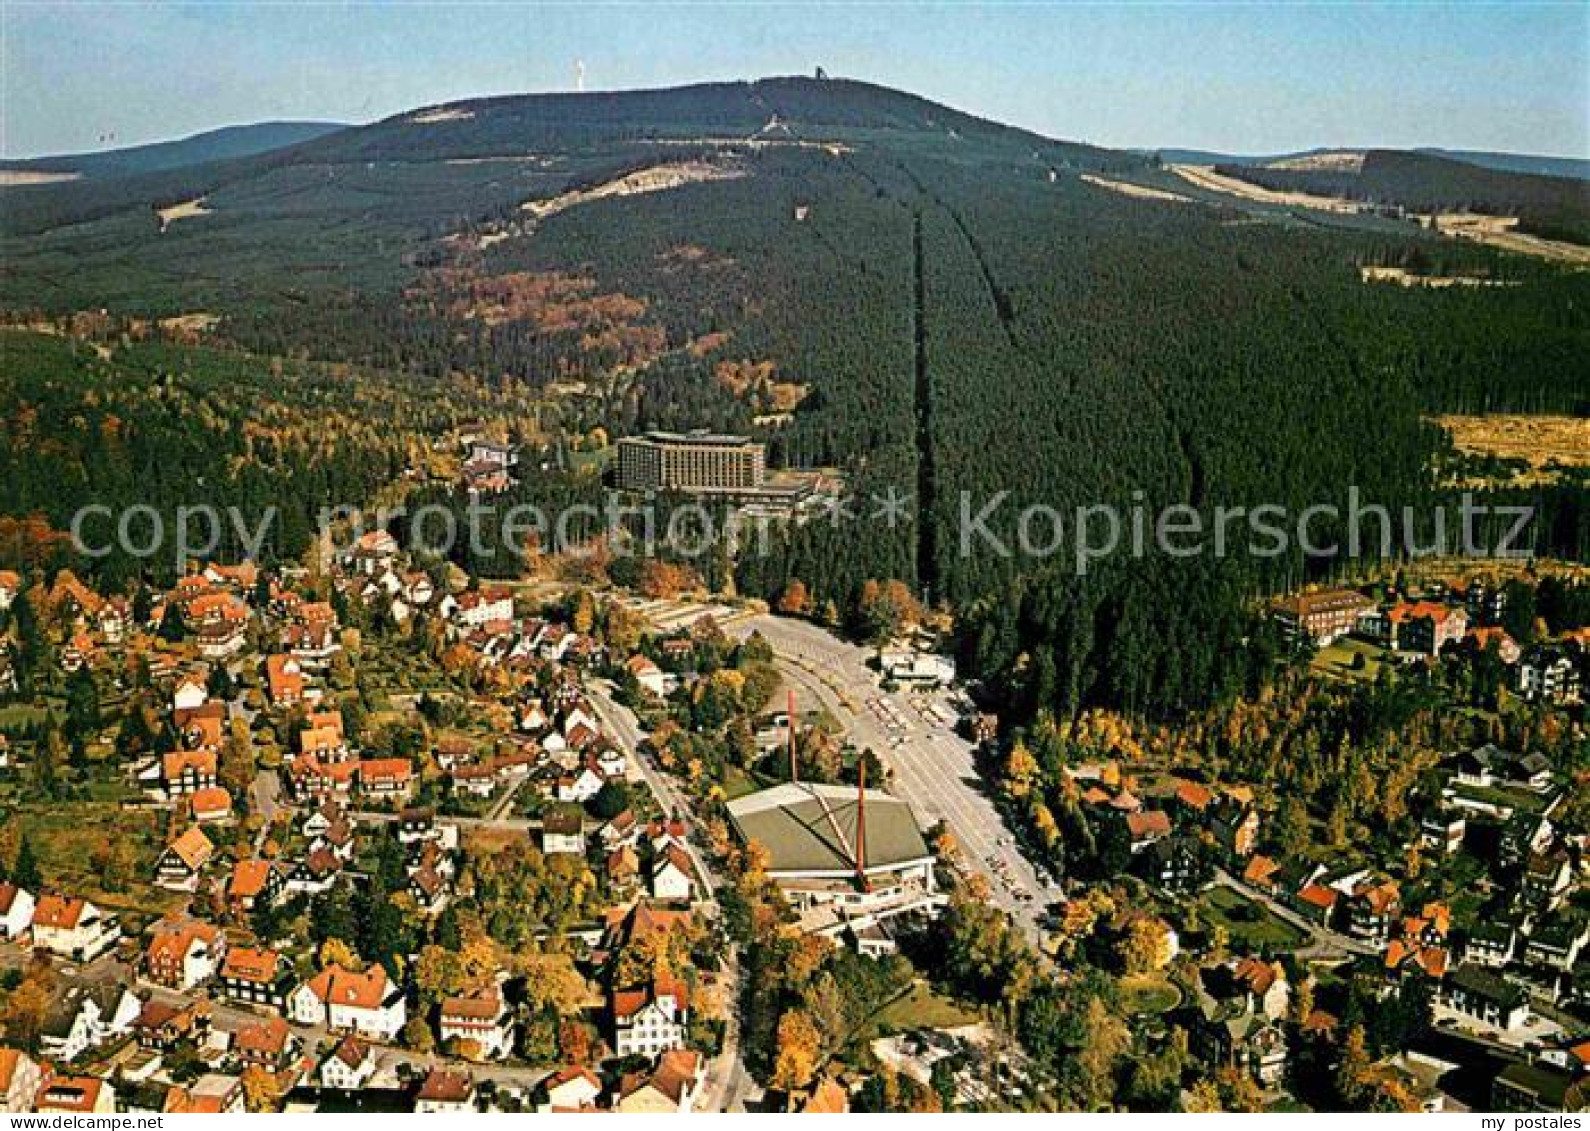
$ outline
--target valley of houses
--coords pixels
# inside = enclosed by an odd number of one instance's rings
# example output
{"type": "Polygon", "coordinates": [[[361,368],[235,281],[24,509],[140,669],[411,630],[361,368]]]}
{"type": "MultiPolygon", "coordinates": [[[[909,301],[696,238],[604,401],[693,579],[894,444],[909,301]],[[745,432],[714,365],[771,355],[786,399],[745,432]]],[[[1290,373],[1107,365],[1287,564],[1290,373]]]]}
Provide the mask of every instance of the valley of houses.
{"type": "MultiPolygon", "coordinates": [[[[297,579],[213,564],[184,578],[138,618],[125,600],[103,598],[63,570],[42,600],[75,614],[59,663],[72,672],[135,648],[163,693],[177,745],[130,768],[136,789],[174,818],[148,881],[180,906],[128,938],[118,915],[79,893],[0,885],[0,946],[18,969],[39,954],[57,967],[51,997],[33,1047],[0,1047],[0,1104],[6,1112],[317,1110],[689,1111],[703,1102],[712,1050],[697,1046],[694,1011],[729,990],[722,968],[618,978],[622,955],[697,931],[716,913],[685,814],[662,812],[643,788],[615,813],[592,810],[613,783],[640,781],[639,767],[606,732],[585,688],[591,670],[614,672],[660,698],[679,681],[646,655],[608,656],[601,639],[552,617],[522,615],[510,591],[483,585],[451,591],[409,565],[389,534],[360,537],[330,573],[337,600],[309,600],[297,579]],[[589,862],[610,901],[599,918],[572,933],[597,1040],[583,1058],[534,1066],[523,1048],[527,1017],[506,970],[471,990],[428,1003],[384,966],[329,960],[291,939],[257,937],[259,910],[364,882],[374,848],[398,846],[411,905],[433,920],[449,907],[474,827],[525,837],[545,857],[589,862]],[[398,625],[422,615],[444,624],[447,644],[503,678],[512,725],[488,740],[447,731],[418,756],[365,755],[336,704],[329,676],[349,638],[336,608],[377,607],[398,625]],[[223,785],[222,759],[233,728],[262,711],[292,729],[280,770],[261,772],[241,799],[223,785]],[[257,671],[258,698],[213,692],[220,669],[257,671]],[[180,641],[153,639],[169,615],[181,618],[180,641]],[[242,809],[263,820],[257,835],[239,836],[242,809]],[[416,1019],[431,1039],[415,1048],[416,1019]]],[[[1331,867],[1259,854],[1263,816],[1249,788],[1167,775],[1126,781],[1114,766],[1068,766],[1082,803],[1122,827],[1132,871],[1165,897],[1190,901],[1222,884],[1296,930],[1299,946],[1200,957],[1194,991],[1172,1012],[1206,1062],[1238,1067],[1269,1091],[1281,1088],[1300,1035],[1331,1038],[1342,1020],[1321,1007],[1295,1017],[1298,967],[1277,960],[1286,950],[1343,963],[1387,1000],[1412,980],[1428,987],[1438,1026],[1505,1055],[1491,1092],[1496,1106],[1554,1111],[1590,1069],[1590,1030],[1571,1012],[1590,1004],[1590,919],[1577,904],[1590,863],[1590,842],[1555,825],[1564,773],[1544,757],[1489,745],[1449,752],[1408,849],[1436,861],[1466,854],[1484,862],[1470,904],[1415,900],[1373,858],[1331,867]]],[[[892,951],[891,917],[933,915],[946,902],[914,813],[883,792],[863,790],[872,837],[861,826],[861,795],[851,788],[787,783],[729,804],[735,832],[760,842],[802,928],[876,955],[892,951]],[[836,835],[816,859],[800,830],[831,826],[836,835]],[[833,877],[866,876],[860,897],[833,877]]],[[[1385,606],[1349,589],[1306,594],[1275,607],[1283,626],[1322,648],[1353,635],[1409,662],[1433,662],[1462,648],[1494,649],[1521,701],[1560,704],[1578,699],[1590,642],[1585,630],[1522,649],[1498,626],[1498,590],[1480,586],[1385,606]]],[[[1453,1066],[1407,1049],[1378,1067],[1430,1111],[1455,1106],[1435,1081],[1453,1066]]],[[[924,1081],[944,1049],[902,1036],[874,1042],[877,1056],[924,1081]]],[[[844,1093],[828,1081],[806,1101],[806,1110],[844,1110],[844,1093]]],[[[22,579],[0,572],[0,606],[15,600],[22,579]]],[[[1152,919],[1169,955],[1180,945],[1164,919],[1152,919]]],[[[662,642],[665,656],[691,646],[678,637],[662,642]]]]}
{"type": "MultiPolygon", "coordinates": [[[[1590,1077],[1590,969],[1590,917],[1583,900],[1590,874],[1590,837],[1563,831],[1552,818],[1567,801],[1568,770],[1538,753],[1523,754],[1490,744],[1450,751],[1437,769],[1438,791],[1421,799],[1413,839],[1391,854],[1417,856],[1438,866],[1463,854],[1480,869],[1461,909],[1442,901],[1411,902],[1373,854],[1349,854],[1335,867],[1258,853],[1262,816],[1250,788],[1165,775],[1127,782],[1113,764],[1068,767],[1083,804],[1122,824],[1134,873],[1168,898],[1186,900],[1224,885],[1296,929],[1302,945],[1205,963],[1195,996],[1179,1009],[1201,1053],[1212,1062],[1239,1065],[1269,1089],[1280,1087],[1297,1044],[1286,1039],[1287,1024],[1300,1026],[1302,1038],[1332,1036],[1341,1020],[1322,1008],[1296,1019],[1289,1004],[1295,991],[1275,954],[1290,950],[1339,963],[1384,1001],[1411,980],[1427,988],[1438,1029],[1501,1055],[1488,1101],[1504,1110],[1561,1111],[1569,1091],[1590,1077]]],[[[1468,650],[1495,650],[1513,692],[1523,704],[1576,707],[1590,663],[1590,629],[1570,630],[1559,638],[1521,649],[1499,625],[1503,596],[1496,586],[1479,581],[1415,601],[1378,602],[1355,590],[1339,589],[1294,596],[1273,606],[1285,630],[1322,648],[1349,637],[1373,644],[1405,663],[1435,663],[1468,650]]],[[[1379,1069],[1432,1112],[1458,1106],[1435,1082],[1464,1063],[1444,1062],[1431,1053],[1406,1050],[1379,1069]]],[[[1159,920],[1169,951],[1178,949],[1173,930],[1159,920]]]]}
{"type": "MultiPolygon", "coordinates": [[[[180,907],[127,938],[119,915],[79,893],[0,885],[0,948],[15,971],[41,959],[54,966],[53,990],[33,1047],[0,1047],[0,1110],[7,1112],[229,1112],[265,1106],[295,1110],[690,1112],[707,1084],[708,1053],[691,1045],[693,993],[724,992],[717,970],[623,984],[612,976],[619,955],[713,918],[681,816],[660,813],[644,789],[630,793],[635,805],[600,819],[588,807],[609,783],[639,780],[625,751],[608,737],[583,691],[584,670],[606,658],[599,640],[556,621],[518,615],[511,593],[487,586],[442,594],[429,574],[409,569],[390,534],[366,534],[341,556],[331,578],[343,601],[375,603],[399,623],[425,609],[478,664],[510,674],[514,727],[491,743],[444,735],[428,758],[363,757],[328,689],[328,672],[346,639],[332,602],[307,599],[288,577],[262,578],[253,567],[209,566],[184,578],[137,622],[127,601],[104,598],[63,570],[46,595],[51,608],[67,607],[76,625],[59,656],[69,672],[135,648],[169,695],[168,713],[179,743],[130,771],[147,804],[170,809],[173,830],[147,881],[177,898],[180,907]],[[415,991],[380,966],[329,962],[287,939],[257,938],[250,926],[261,908],[367,881],[360,864],[382,839],[400,845],[412,905],[434,921],[451,899],[470,825],[526,837],[546,858],[571,857],[597,868],[613,901],[601,919],[574,933],[579,969],[589,991],[580,1013],[600,1033],[587,1059],[542,1071],[520,1058],[522,1007],[511,999],[506,969],[489,985],[417,1013],[415,991]],[[294,728],[291,749],[277,774],[261,773],[243,800],[222,785],[221,759],[233,725],[251,720],[246,698],[212,695],[214,668],[258,665],[264,709],[294,728]],[[425,773],[439,774],[454,815],[414,803],[425,773]],[[180,615],[185,638],[174,644],[153,637],[168,615],[180,615]],[[439,1055],[412,1051],[416,1016],[427,1026],[439,1055]],[[242,801],[265,823],[255,838],[240,835],[242,801]],[[525,819],[511,806],[528,795],[540,817],[525,819]]],[[[16,599],[22,579],[0,572],[0,605],[16,599]]],[[[644,686],[656,681],[644,663],[630,667],[644,686]]]]}
{"type": "MultiPolygon", "coordinates": [[[[1281,1089],[1296,1043],[1287,1038],[1288,1025],[1297,1026],[1303,1041],[1337,1039],[1341,1019],[1320,1007],[1301,1019],[1291,1010],[1294,988],[1277,956],[1291,950],[1336,963],[1384,1002],[1416,980],[1427,988],[1438,1028],[1501,1051],[1507,1059],[1493,1082],[1489,1106],[1505,1110],[1561,1111],[1570,1087],[1590,1077],[1590,1025],[1565,1010],[1590,1006],[1590,917],[1572,903],[1590,872],[1590,837],[1561,835],[1548,816],[1557,799],[1550,765],[1487,746],[1455,754],[1441,769],[1447,786],[1420,824],[1416,848],[1437,859],[1467,849],[1490,863],[1477,885],[1486,898],[1460,919],[1446,902],[1407,903],[1400,883],[1369,861],[1330,868],[1303,860],[1279,860],[1256,852],[1261,817],[1246,786],[1215,787],[1169,776],[1128,788],[1105,766],[1071,767],[1084,804],[1120,814],[1128,831],[1134,873],[1171,899],[1190,900],[1222,883],[1297,929],[1300,945],[1226,957],[1202,957],[1195,997],[1175,1011],[1206,1061],[1241,1067],[1268,1089],[1281,1089]],[[1468,793],[1469,788],[1520,793],[1518,809],[1468,793]]],[[[1463,1110],[1434,1081],[1463,1064],[1406,1050],[1381,1068],[1428,1111],[1463,1110]]],[[[1167,955],[1180,949],[1173,929],[1155,918],[1167,955]]]]}

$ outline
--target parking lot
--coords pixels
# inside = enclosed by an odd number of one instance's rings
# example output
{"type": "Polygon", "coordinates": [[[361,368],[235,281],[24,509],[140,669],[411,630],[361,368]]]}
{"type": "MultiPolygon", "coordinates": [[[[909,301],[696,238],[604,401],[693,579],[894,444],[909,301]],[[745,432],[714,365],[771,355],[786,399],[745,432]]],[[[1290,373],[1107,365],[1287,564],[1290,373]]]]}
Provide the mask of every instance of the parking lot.
{"type": "Polygon", "coordinates": [[[806,622],[766,615],[742,616],[733,619],[727,629],[740,638],[757,631],[771,644],[785,674],[808,709],[825,706],[844,728],[848,741],[861,748],[871,748],[892,774],[891,792],[910,803],[920,822],[928,827],[943,820],[960,848],[959,869],[984,876],[992,899],[1036,939],[1040,909],[1056,895],[1016,847],[977,771],[972,744],[954,729],[967,702],[959,692],[947,689],[882,691],[877,673],[867,666],[869,652],[806,622]]]}

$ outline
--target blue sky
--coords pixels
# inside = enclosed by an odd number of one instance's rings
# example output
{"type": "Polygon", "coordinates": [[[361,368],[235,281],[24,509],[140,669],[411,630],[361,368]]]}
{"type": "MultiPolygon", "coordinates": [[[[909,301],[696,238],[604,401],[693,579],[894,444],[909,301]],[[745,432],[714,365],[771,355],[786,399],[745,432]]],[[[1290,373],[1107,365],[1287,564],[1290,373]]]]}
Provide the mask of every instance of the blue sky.
{"type": "Polygon", "coordinates": [[[1158,3],[592,3],[213,3],[186,4],[0,1],[0,151],[11,158],[171,138],[225,124],[279,118],[366,121],[420,105],[483,94],[572,89],[575,60],[585,63],[587,90],[808,72],[820,63],[829,73],[897,86],[973,112],[1056,136],[1115,146],[1187,146],[1238,152],[1274,152],[1324,145],[1444,146],[1590,157],[1590,0],[1561,3],[1158,3]]]}

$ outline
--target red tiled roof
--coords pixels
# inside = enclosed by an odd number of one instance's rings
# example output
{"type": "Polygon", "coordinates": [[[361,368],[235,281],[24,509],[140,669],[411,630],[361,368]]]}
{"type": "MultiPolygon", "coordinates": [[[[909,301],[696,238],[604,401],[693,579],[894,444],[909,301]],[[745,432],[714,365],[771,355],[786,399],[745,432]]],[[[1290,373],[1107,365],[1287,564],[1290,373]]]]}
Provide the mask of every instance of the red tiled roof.
{"type": "Polygon", "coordinates": [[[1265,994],[1282,975],[1277,965],[1251,956],[1240,960],[1233,973],[1235,978],[1252,992],[1261,995],[1265,994]]]}
{"type": "Polygon", "coordinates": [[[308,988],[322,1002],[362,1009],[376,1009],[382,1005],[391,987],[390,980],[382,967],[376,965],[361,973],[350,972],[335,963],[324,969],[307,983],[308,988]]]}
{"type": "Polygon", "coordinates": [[[502,1013],[502,1003],[500,997],[493,993],[483,995],[450,997],[443,1000],[440,1010],[440,1015],[444,1021],[449,1018],[458,1018],[468,1020],[494,1020],[502,1013]]]}
{"type": "Polygon", "coordinates": [[[240,1052],[249,1052],[278,1058],[285,1050],[290,1032],[287,1022],[278,1016],[240,1030],[235,1037],[234,1048],[240,1052]]]}
{"type": "Polygon", "coordinates": [[[474,1083],[466,1073],[440,1068],[433,1068],[427,1076],[418,1094],[418,1099],[424,1101],[455,1103],[465,1103],[474,1093],[474,1083]]]}
{"type": "Polygon", "coordinates": [[[336,1047],[333,1053],[334,1057],[350,1068],[356,1069],[363,1064],[369,1054],[368,1046],[353,1036],[349,1035],[343,1038],[336,1047]]]}
{"type": "Polygon", "coordinates": [[[672,996],[680,1009],[688,1008],[688,989],[684,983],[676,979],[659,978],[649,987],[617,991],[613,995],[613,1010],[615,1017],[621,1019],[631,1017],[653,1001],[665,996],[672,996]]]}
{"type": "Polygon", "coordinates": [[[275,979],[281,962],[280,956],[274,950],[243,947],[233,947],[228,952],[223,964],[221,973],[224,978],[231,978],[259,983],[271,982],[275,979]]]}
{"type": "Polygon", "coordinates": [[[195,826],[186,830],[168,845],[168,851],[172,852],[191,870],[196,871],[209,861],[214,852],[214,845],[201,829],[195,826]]]}
{"type": "Polygon", "coordinates": [[[211,925],[195,921],[162,925],[153,936],[146,951],[146,956],[151,965],[158,963],[182,962],[196,940],[212,945],[220,935],[219,929],[211,925]]]}
{"type": "Polygon", "coordinates": [[[413,776],[413,766],[406,758],[387,758],[385,759],[366,759],[359,764],[359,776],[363,782],[373,781],[400,783],[410,781],[413,776]]]}
{"type": "Polygon", "coordinates": [[[1251,885],[1264,885],[1280,869],[1280,865],[1270,858],[1262,855],[1256,855],[1250,859],[1244,870],[1243,880],[1251,885]]]}
{"type": "Polygon", "coordinates": [[[43,926],[49,928],[72,929],[77,926],[87,906],[86,901],[78,897],[70,897],[54,894],[45,894],[38,899],[34,912],[33,923],[34,927],[43,926]]]}
{"type": "Polygon", "coordinates": [[[195,816],[200,816],[230,813],[232,806],[231,796],[226,789],[217,786],[203,788],[194,792],[188,800],[195,816]]]}
{"type": "Polygon", "coordinates": [[[16,899],[22,891],[16,884],[6,881],[0,883],[0,915],[9,914],[16,899]]]}
{"type": "Polygon", "coordinates": [[[1427,618],[1437,625],[1443,624],[1455,611],[1448,606],[1428,601],[1422,601],[1415,603],[1404,603],[1396,606],[1388,613],[1388,619],[1394,624],[1400,624],[1414,620],[1427,618]]]}
{"type": "Polygon", "coordinates": [[[1151,810],[1142,812],[1128,814],[1126,819],[1129,832],[1133,838],[1168,835],[1171,830],[1170,818],[1165,812],[1158,810],[1151,810]]]}
{"type": "Polygon", "coordinates": [[[255,858],[240,860],[236,863],[228,887],[229,893],[233,898],[246,899],[254,898],[265,890],[272,870],[272,863],[266,860],[255,858]]]}
{"type": "Polygon", "coordinates": [[[103,1081],[91,1076],[55,1076],[46,1080],[38,1095],[35,1105],[37,1111],[91,1113],[97,1104],[103,1081]]]}
{"type": "Polygon", "coordinates": [[[1354,893],[1355,897],[1363,899],[1375,914],[1386,914],[1398,903],[1399,892],[1396,884],[1388,879],[1378,883],[1362,885],[1354,893]]]}
{"type": "Polygon", "coordinates": [[[188,751],[172,751],[165,754],[162,760],[162,775],[164,780],[169,782],[179,779],[190,769],[200,776],[205,777],[214,776],[217,772],[217,756],[214,750],[190,750],[188,751]]]}
{"type": "Polygon", "coordinates": [[[1299,900],[1321,909],[1328,910],[1334,906],[1339,894],[1333,889],[1316,884],[1308,884],[1299,894],[1299,900]]]}

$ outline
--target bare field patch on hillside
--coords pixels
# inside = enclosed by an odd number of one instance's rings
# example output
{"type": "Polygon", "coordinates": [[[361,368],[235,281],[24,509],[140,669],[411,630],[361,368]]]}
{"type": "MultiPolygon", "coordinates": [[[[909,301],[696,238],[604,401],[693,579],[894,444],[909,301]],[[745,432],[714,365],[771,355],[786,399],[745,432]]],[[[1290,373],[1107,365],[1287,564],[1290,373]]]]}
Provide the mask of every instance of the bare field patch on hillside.
{"type": "Polygon", "coordinates": [[[1278,170],[1311,171],[1331,170],[1338,171],[1361,172],[1366,155],[1361,151],[1333,151],[1321,153],[1308,154],[1267,162],[1265,167],[1278,170]]]}
{"type": "Polygon", "coordinates": [[[1515,217],[1486,215],[1471,213],[1442,213],[1418,217],[1444,235],[1473,241],[1504,250],[1581,266],[1590,266],[1590,247],[1561,241],[1551,240],[1517,231],[1519,219],[1515,217]]]}
{"type": "Polygon", "coordinates": [[[458,121],[472,120],[475,116],[474,111],[457,108],[438,107],[416,113],[407,120],[412,124],[435,124],[458,121]]]}
{"type": "Polygon", "coordinates": [[[211,214],[211,210],[206,205],[204,196],[159,209],[156,209],[162,233],[172,224],[183,219],[199,217],[211,214]]]}
{"type": "Polygon", "coordinates": [[[1519,286],[1518,280],[1503,280],[1474,276],[1420,274],[1401,267],[1375,266],[1360,267],[1360,278],[1367,283],[1393,283],[1406,287],[1427,287],[1442,288],[1454,286],[1519,286]]]}
{"type": "Polygon", "coordinates": [[[1552,466],[1590,467],[1590,419],[1555,415],[1496,414],[1479,416],[1443,415],[1435,418],[1436,422],[1451,435],[1455,447],[1463,453],[1523,461],[1539,472],[1552,466]]]}
{"type": "Polygon", "coordinates": [[[1259,203],[1291,207],[1303,207],[1343,214],[1357,214],[1366,208],[1356,202],[1293,191],[1279,191],[1266,188],[1216,172],[1213,166],[1201,165],[1173,164],[1168,167],[1191,184],[1204,189],[1236,196],[1259,203]]]}
{"type": "Polygon", "coordinates": [[[185,341],[196,341],[204,334],[214,329],[221,321],[221,316],[208,312],[193,312],[162,319],[158,322],[159,328],[169,336],[185,341]]]}
{"type": "Polygon", "coordinates": [[[603,199],[667,191],[692,184],[734,179],[744,176],[745,170],[731,164],[719,164],[703,161],[681,161],[661,164],[638,170],[590,188],[570,191],[548,199],[527,201],[520,207],[538,219],[549,217],[577,205],[603,199]]]}
{"type": "Polygon", "coordinates": [[[60,172],[25,170],[0,170],[0,187],[27,186],[43,185],[74,181],[81,178],[81,174],[76,172],[60,172]]]}
{"type": "MultiPolygon", "coordinates": [[[[1409,218],[1445,236],[1473,241],[1504,250],[1580,266],[1590,266],[1590,247],[1530,235],[1518,231],[1519,217],[1469,213],[1410,214],[1409,218]]],[[[1375,205],[1365,202],[1293,191],[1274,190],[1217,172],[1214,167],[1205,165],[1174,164],[1167,167],[1188,182],[1201,188],[1262,204],[1285,207],[1299,207],[1341,214],[1358,214],[1375,212],[1375,205]]]]}
{"type": "Polygon", "coordinates": [[[1130,197],[1180,203],[1192,203],[1191,198],[1169,191],[1136,184],[1108,179],[1091,173],[1085,173],[1080,176],[1081,181],[1130,197]]]}
{"type": "Polygon", "coordinates": [[[835,157],[843,156],[854,152],[856,147],[845,143],[821,139],[771,138],[759,136],[747,137],[650,138],[641,140],[641,144],[669,147],[710,147],[723,149],[757,151],[783,148],[790,149],[821,151],[835,157]]]}

